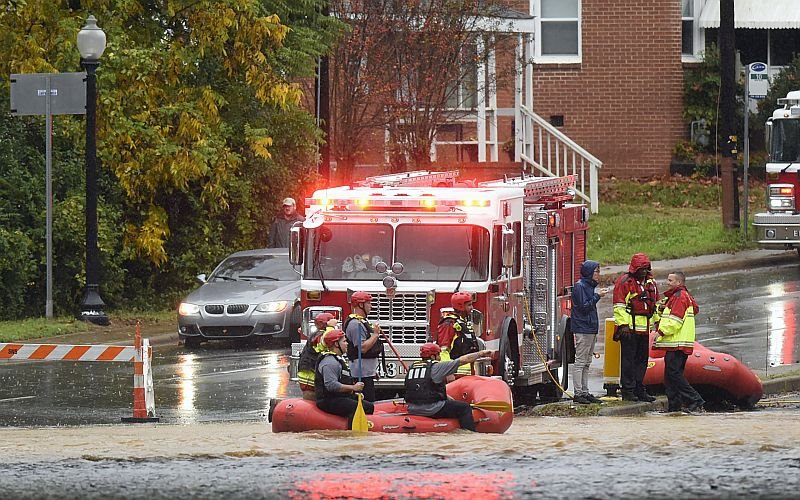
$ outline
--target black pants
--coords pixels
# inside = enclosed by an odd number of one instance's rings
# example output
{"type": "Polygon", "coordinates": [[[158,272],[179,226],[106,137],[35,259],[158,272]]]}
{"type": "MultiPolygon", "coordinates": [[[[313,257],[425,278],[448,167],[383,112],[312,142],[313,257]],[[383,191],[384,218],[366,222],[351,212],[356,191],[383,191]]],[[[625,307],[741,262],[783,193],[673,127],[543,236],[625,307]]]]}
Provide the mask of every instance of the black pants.
{"type": "Polygon", "coordinates": [[[620,381],[623,393],[639,395],[646,392],[643,382],[647,367],[649,356],[649,336],[630,333],[621,338],[621,368],[620,381]]]}
{"type": "MultiPolygon", "coordinates": [[[[352,422],[357,406],[358,400],[357,396],[351,395],[344,395],[339,397],[328,397],[317,401],[317,407],[322,410],[328,413],[341,416],[348,418],[348,428],[352,427],[352,422]]],[[[368,401],[363,401],[363,407],[366,414],[373,414],[374,410],[374,405],[368,401]]]]}
{"type": "Polygon", "coordinates": [[[362,393],[364,396],[364,401],[369,401],[373,402],[376,400],[375,385],[375,377],[361,377],[360,381],[364,383],[364,387],[362,393]]]}
{"type": "Polygon", "coordinates": [[[689,384],[684,375],[684,371],[688,356],[685,352],[678,350],[670,350],[665,353],[664,360],[665,365],[664,372],[664,380],[665,390],[668,400],[668,408],[673,411],[679,410],[683,405],[688,406],[703,404],[703,399],[695,389],[689,384]]]}
{"type": "Polygon", "coordinates": [[[476,430],[472,412],[472,408],[467,402],[452,400],[447,400],[443,408],[433,415],[433,418],[458,418],[459,422],[461,428],[472,431],[476,430]]]}

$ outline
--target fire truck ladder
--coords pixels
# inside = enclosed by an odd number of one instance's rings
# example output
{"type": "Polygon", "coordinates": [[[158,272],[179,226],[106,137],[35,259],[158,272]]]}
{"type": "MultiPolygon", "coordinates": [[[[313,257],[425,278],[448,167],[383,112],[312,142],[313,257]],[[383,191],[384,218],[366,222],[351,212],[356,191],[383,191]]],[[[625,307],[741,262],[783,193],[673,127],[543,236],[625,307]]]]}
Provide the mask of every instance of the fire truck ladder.
{"type": "Polygon", "coordinates": [[[524,188],[524,199],[526,203],[536,203],[546,199],[555,200],[570,199],[575,196],[576,175],[567,175],[562,177],[517,177],[495,181],[481,182],[478,186],[485,187],[520,186],[524,188]]]}
{"type": "Polygon", "coordinates": [[[439,172],[433,172],[421,170],[408,172],[367,177],[363,180],[355,184],[362,187],[424,187],[453,186],[458,178],[459,174],[458,170],[439,172]]]}

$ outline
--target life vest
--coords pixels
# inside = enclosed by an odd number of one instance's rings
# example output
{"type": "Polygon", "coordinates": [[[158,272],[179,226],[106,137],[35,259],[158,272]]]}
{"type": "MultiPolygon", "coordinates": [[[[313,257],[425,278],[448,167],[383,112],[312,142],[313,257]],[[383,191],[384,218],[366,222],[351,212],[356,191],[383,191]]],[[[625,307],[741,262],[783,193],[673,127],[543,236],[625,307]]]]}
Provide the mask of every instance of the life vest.
{"type": "Polygon", "coordinates": [[[316,399],[319,401],[326,398],[343,397],[349,397],[347,393],[331,392],[326,389],[323,376],[319,370],[319,365],[323,359],[329,356],[333,356],[339,363],[342,369],[338,381],[342,384],[347,385],[351,385],[355,383],[354,379],[351,375],[349,366],[343,357],[327,350],[320,355],[315,368],[315,378],[314,383],[316,399]]]}
{"type": "Polygon", "coordinates": [[[323,333],[333,329],[332,327],[327,327],[324,332],[320,331],[307,340],[300,354],[298,365],[298,370],[309,370],[313,371],[315,368],[320,354],[325,348],[319,343],[317,343],[323,333]]]}
{"type": "Polygon", "coordinates": [[[658,293],[655,282],[652,278],[646,278],[644,284],[640,284],[629,272],[628,277],[624,282],[628,285],[633,285],[631,288],[638,291],[635,293],[629,293],[629,298],[627,307],[628,311],[631,316],[642,316],[649,318],[655,314],[656,310],[656,302],[658,293]]]}
{"type": "Polygon", "coordinates": [[[438,384],[433,381],[431,376],[433,361],[417,361],[410,366],[405,379],[405,399],[407,403],[414,404],[424,404],[447,400],[447,395],[444,381],[438,384]]]}
{"type": "MultiPolygon", "coordinates": [[[[380,357],[384,352],[382,339],[378,338],[375,344],[366,352],[361,354],[361,359],[371,359],[380,357]]],[[[351,314],[345,322],[342,329],[346,332],[349,323],[354,320],[359,322],[364,327],[368,334],[368,336],[372,335],[373,329],[367,319],[362,316],[354,314],[351,314]]],[[[348,358],[352,361],[358,360],[358,346],[356,342],[348,342],[347,353],[348,358]]]]}
{"type": "Polygon", "coordinates": [[[453,321],[453,327],[455,334],[451,342],[449,349],[449,355],[450,359],[455,359],[463,355],[479,351],[480,347],[475,333],[473,327],[472,322],[465,319],[460,316],[454,315],[443,315],[440,324],[446,321],[453,321]]]}

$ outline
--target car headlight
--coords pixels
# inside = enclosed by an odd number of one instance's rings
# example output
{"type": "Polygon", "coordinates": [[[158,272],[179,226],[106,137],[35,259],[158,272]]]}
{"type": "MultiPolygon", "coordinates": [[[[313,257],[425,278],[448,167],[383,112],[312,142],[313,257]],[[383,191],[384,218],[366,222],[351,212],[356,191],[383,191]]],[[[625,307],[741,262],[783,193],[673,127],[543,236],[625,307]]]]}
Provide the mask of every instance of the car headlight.
{"type": "Polygon", "coordinates": [[[201,309],[199,305],[188,303],[180,303],[178,310],[178,314],[182,316],[195,315],[199,313],[201,309]]]}
{"type": "Polygon", "coordinates": [[[280,312],[285,310],[288,306],[288,301],[277,301],[275,302],[267,302],[259,304],[256,308],[256,311],[261,312],[280,312]]]}

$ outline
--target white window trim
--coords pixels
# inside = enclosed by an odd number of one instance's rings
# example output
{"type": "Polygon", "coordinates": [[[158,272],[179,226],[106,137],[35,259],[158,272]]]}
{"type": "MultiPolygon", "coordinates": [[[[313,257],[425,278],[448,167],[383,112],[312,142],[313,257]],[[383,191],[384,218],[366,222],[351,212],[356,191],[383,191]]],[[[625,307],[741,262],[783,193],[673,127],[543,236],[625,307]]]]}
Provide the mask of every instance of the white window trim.
{"type": "MultiPolygon", "coordinates": [[[[535,25],[536,33],[534,38],[535,48],[534,62],[540,64],[561,64],[580,63],[582,60],[582,0],[578,0],[578,16],[577,20],[578,26],[578,55],[542,55],[541,38],[541,0],[533,0],[533,15],[535,19],[535,25]]],[[[549,21],[575,21],[575,18],[548,18],[549,21]]]]}
{"type": "MultiPolygon", "coordinates": [[[[681,58],[682,62],[687,63],[700,62],[704,59],[705,45],[705,29],[700,27],[700,14],[704,4],[704,0],[693,0],[693,54],[684,54],[682,51],[682,42],[681,45],[681,58]]],[[[680,11],[681,19],[681,35],[682,33],[682,25],[684,19],[680,11]]]]}

